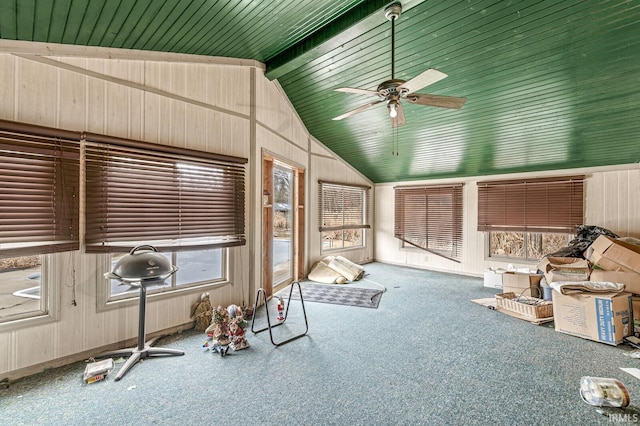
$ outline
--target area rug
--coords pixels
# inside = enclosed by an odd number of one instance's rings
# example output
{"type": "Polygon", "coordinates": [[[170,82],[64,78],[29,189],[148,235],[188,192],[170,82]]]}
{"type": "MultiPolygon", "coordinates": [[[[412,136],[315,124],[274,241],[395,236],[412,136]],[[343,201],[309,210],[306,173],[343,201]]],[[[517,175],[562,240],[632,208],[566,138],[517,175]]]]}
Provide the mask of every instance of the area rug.
{"type": "MultiPolygon", "coordinates": [[[[383,291],[375,289],[360,288],[337,284],[333,285],[328,285],[305,282],[300,282],[304,302],[312,302],[333,304],[369,308],[378,308],[383,291]]],[[[285,298],[289,298],[290,288],[287,287],[276,294],[285,298]]],[[[293,287],[292,299],[299,300],[299,293],[296,285],[293,287]]]]}

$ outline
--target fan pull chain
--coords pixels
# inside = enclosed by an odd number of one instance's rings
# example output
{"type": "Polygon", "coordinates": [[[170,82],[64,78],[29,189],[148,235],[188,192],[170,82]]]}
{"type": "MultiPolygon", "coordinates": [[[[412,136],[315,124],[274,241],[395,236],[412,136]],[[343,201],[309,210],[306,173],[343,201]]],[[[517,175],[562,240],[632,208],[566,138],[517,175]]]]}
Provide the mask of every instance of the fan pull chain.
{"type": "Polygon", "coordinates": [[[391,153],[393,157],[395,154],[395,130],[396,129],[392,128],[392,151],[391,153]]]}
{"type": "Polygon", "coordinates": [[[399,153],[398,154],[398,150],[400,147],[398,143],[398,129],[396,126],[396,157],[397,157],[399,153]]]}
{"type": "Polygon", "coordinates": [[[398,128],[397,127],[392,129],[392,156],[399,156],[398,130],[398,128]]]}

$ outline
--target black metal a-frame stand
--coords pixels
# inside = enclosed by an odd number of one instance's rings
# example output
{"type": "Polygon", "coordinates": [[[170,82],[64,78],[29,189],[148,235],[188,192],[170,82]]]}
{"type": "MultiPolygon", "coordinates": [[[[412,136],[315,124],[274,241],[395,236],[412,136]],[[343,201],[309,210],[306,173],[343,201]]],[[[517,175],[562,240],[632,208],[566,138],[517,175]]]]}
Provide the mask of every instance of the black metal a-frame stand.
{"type": "Polygon", "coordinates": [[[291,284],[287,306],[285,311],[284,320],[282,320],[278,323],[274,325],[271,324],[265,290],[262,288],[258,289],[256,296],[253,316],[252,318],[251,331],[255,334],[268,330],[269,332],[271,343],[277,347],[285,344],[306,335],[308,331],[308,324],[301,287],[299,282],[296,281],[291,284]],[[289,308],[292,298],[291,298],[294,286],[297,286],[305,322],[305,331],[300,334],[279,342],[275,342],[273,336],[272,329],[279,326],[283,325],[286,321],[288,314],[289,308]],[[267,326],[258,330],[254,329],[256,315],[259,305],[258,306],[261,294],[265,310],[267,321],[267,326]]]}

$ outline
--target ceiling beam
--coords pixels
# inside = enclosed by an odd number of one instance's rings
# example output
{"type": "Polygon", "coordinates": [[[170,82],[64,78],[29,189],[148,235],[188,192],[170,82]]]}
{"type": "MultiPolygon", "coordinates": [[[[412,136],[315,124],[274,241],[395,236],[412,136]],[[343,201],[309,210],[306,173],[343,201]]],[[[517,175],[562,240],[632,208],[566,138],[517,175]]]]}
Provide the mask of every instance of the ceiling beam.
{"type": "MultiPolygon", "coordinates": [[[[272,80],[276,79],[325,54],[340,47],[344,43],[388,21],[383,12],[384,8],[388,5],[397,2],[388,0],[366,0],[305,38],[266,61],[266,77],[272,80]]],[[[403,13],[426,0],[407,0],[402,2],[403,13]]]]}

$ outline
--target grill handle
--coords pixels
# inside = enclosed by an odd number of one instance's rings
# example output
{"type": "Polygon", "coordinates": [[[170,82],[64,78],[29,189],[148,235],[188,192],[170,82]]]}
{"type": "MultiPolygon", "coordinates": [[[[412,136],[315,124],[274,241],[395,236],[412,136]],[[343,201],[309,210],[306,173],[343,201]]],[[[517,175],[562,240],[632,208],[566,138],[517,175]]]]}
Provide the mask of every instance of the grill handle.
{"type": "Polygon", "coordinates": [[[157,252],[159,251],[153,246],[149,245],[138,245],[130,250],[129,254],[133,254],[137,251],[139,250],[146,249],[150,251],[157,252]]]}

